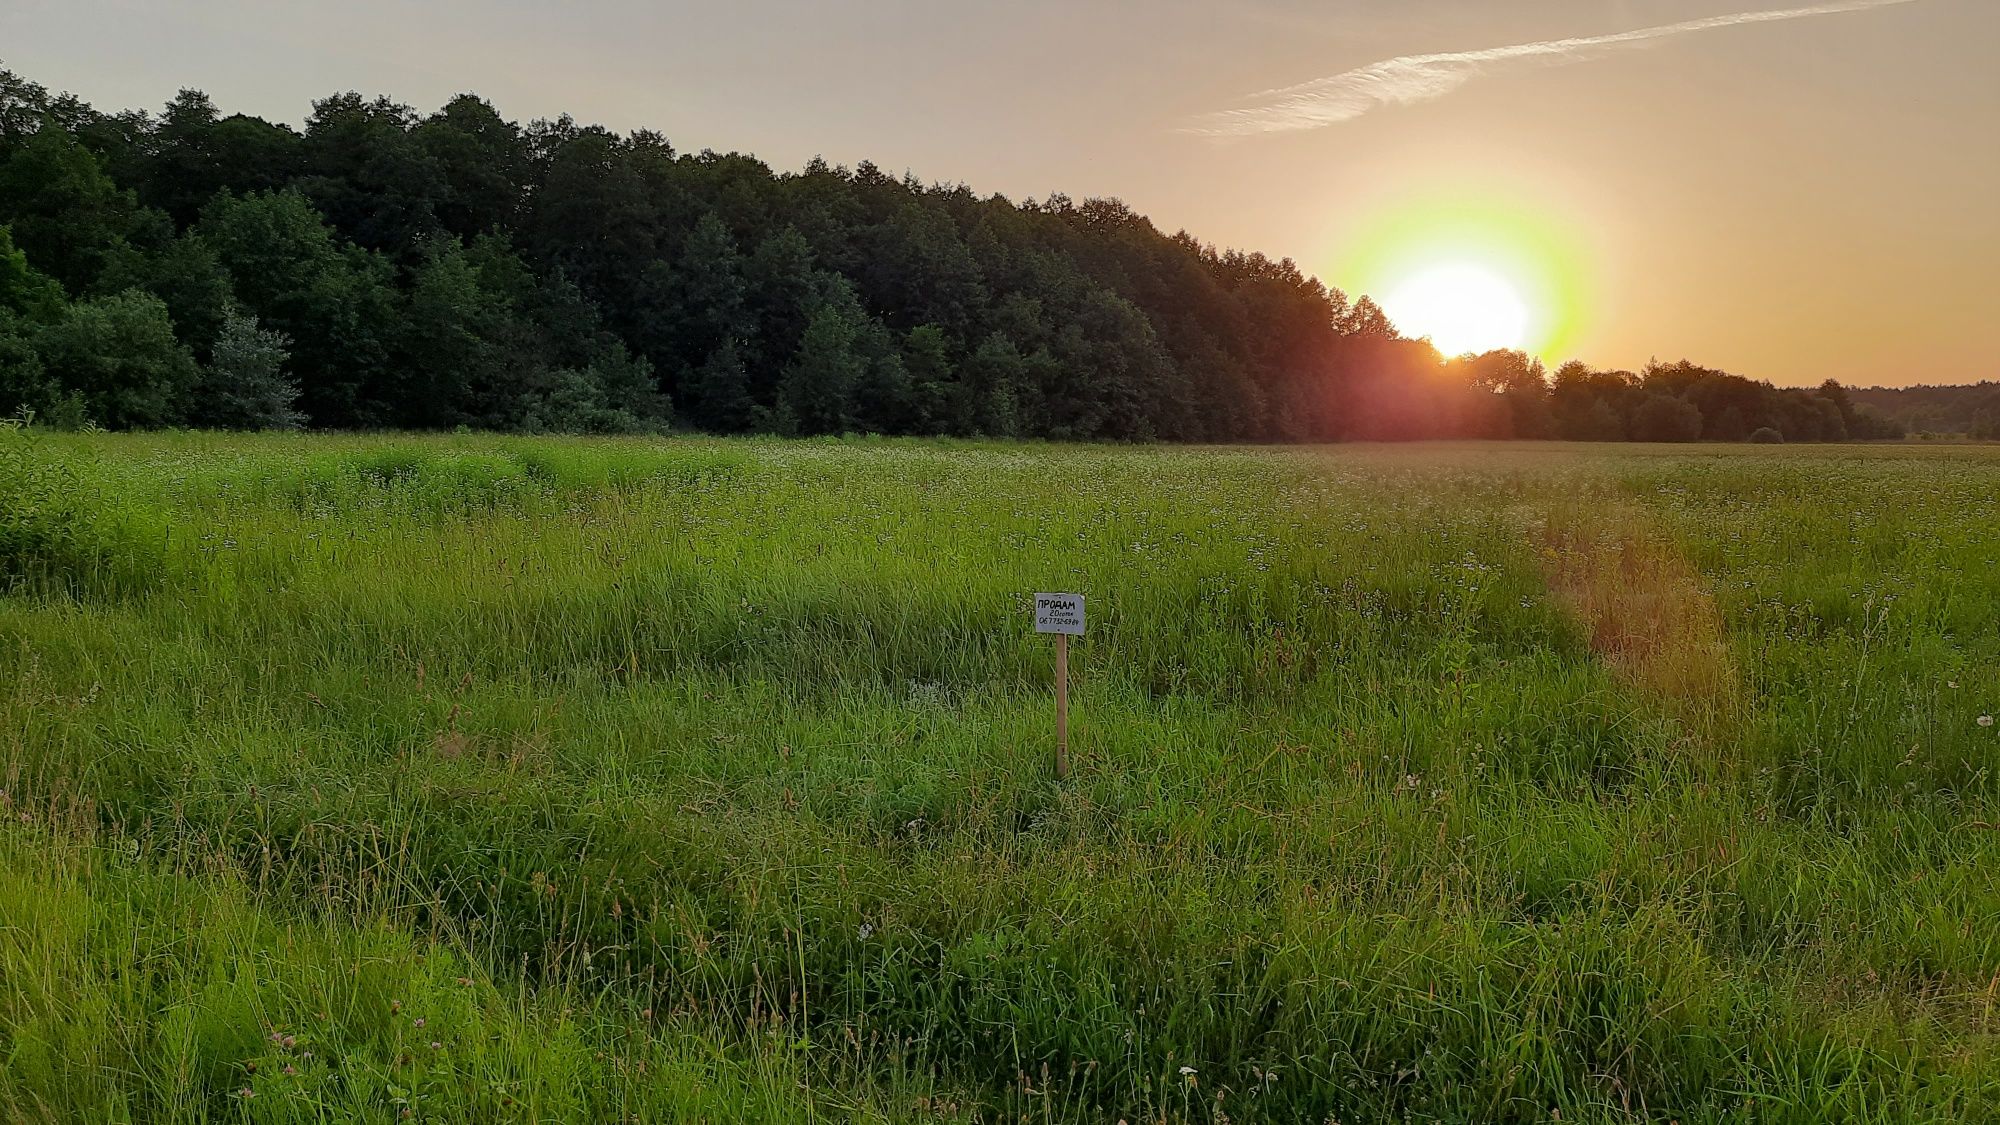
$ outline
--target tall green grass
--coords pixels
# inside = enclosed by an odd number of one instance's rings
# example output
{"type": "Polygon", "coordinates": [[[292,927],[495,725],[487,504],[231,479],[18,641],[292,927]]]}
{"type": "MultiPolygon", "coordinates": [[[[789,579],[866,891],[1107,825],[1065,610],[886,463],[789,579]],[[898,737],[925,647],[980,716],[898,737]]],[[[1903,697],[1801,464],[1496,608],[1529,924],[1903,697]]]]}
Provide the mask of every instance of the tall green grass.
{"type": "Polygon", "coordinates": [[[1700,1121],[1969,1121],[2000,1111],[1993,982],[2000,977],[2000,793],[1993,776],[2000,703],[2000,458],[1983,450],[1635,450],[1529,446],[1165,451],[927,443],[153,435],[33,438],[40,491],[0,483],[0,510],[52,494],[95,564],[43,551],[1,602],[0,1116],[60,1120],[641,1120],[1700,1121]],[[1545,523],[1560,514],[1577,550],[1597,509],[1638,520],[1712,595],[1744,698],[1727,727],[1697,726],[1591,649],[1592,632],[1547,585],[1545,523]],[[1073,650],[1076,774],[1059,784],[1051,767],[1048,645],[1029,630],[1035,589],[1085,593],[1093,629],[1073,650]]]}

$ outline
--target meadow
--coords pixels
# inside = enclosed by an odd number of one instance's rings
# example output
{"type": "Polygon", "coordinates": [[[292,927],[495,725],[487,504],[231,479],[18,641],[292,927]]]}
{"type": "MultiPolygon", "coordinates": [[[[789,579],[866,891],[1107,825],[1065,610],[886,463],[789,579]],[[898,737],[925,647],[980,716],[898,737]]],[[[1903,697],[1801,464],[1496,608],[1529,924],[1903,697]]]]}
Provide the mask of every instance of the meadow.
{"type": "Polygon", "coordinates": [[[598,1121],[1948,1122],[2000,1118],[2000,727],[2000,450],[1982,447],[1661,447],[1509,444],[1216,449],[828,441],[56,434],[0,431],[0,1120],[105,1122],[598,1121]],[[1073,774],[1054,776],[1049,640],[1031,632],[1035,590],[1084,593],[1092,629],[1072,647],[1073,774]]]}

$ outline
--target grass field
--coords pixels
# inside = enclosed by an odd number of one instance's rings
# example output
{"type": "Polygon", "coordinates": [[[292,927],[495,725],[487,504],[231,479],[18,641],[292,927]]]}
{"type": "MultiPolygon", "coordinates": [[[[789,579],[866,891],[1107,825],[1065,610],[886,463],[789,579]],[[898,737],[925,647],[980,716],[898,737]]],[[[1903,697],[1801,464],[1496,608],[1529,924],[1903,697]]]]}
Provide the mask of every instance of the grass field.
{"type": "Polygon", "coordinates": [[[2000,1117],[2000,727],[2000,450],[1509,446],[1200,450],[839,442],[0,435],[0,1007],[0,1121],[1546,1121],[1972,1121],[2000,1117]],[[1049,643],[1031,633],[1031,592],[1085,593],[1092,631],[1072,648],[1075,772],[1054,778],[1049,643]]]}

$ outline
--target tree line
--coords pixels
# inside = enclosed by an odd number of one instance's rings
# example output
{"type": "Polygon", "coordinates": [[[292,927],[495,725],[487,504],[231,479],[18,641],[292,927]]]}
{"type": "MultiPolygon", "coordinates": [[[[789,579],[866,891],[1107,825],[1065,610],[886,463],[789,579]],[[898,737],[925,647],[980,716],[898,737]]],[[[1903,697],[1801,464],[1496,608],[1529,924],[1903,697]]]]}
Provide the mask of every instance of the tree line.
{"type": "Polygon", "coordinates": [[[1840,386],[1794,391],[1683,363],[1626,374],[1566,364],[1552,374],[1518,351],[1442,360],[1426,341],[1406,339],[1368,297],[1351,300],[1285,261],[1165,234],[1116,199],[1016,201],[820,161],[784,174],[745,154],[680,153],[657,132],[616,133],[563,118],[518,125],[469,94],[426,116],[388,99],[341,93],[315,103],[302,129],[220,110],[201,92],[185,89],[162,110],[107,113],[0,69],[0,411],[20,408],[56,425],[476,429],[578,432],[704,431],[1018,436],[1078,440],[1299,441],[1441,437],[1545,437],[1596,440],[1830,440],[1890,436],[1896,429],[1858,408],[1840,386]]]}
{"type": "Polygon", "coordinates": [[[1851,391],[1855,400],[1900,428],[1921,437],[1967,437],[1977,440],[2000,440],[2000,382],[1984,381],[1972,385],[1946,386],[1923,384],[1900,388],[1869,387],[1851,391]]]}

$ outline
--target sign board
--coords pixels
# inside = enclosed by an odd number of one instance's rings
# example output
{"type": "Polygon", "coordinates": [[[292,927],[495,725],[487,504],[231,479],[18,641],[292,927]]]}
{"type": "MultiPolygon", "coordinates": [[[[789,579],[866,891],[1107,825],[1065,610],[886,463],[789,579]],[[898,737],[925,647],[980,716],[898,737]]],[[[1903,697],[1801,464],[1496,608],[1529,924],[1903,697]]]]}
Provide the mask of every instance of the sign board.
{"type": "Polygon", "coordinates": [[[1085,631],[1084,598],[1080,595],[1061,593],[1036,593],[1035,597],[1036,629],[1037,633],[1050,633],[1064,635],[1083,635],[1085,631]]]}

